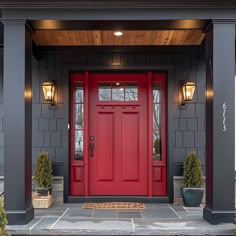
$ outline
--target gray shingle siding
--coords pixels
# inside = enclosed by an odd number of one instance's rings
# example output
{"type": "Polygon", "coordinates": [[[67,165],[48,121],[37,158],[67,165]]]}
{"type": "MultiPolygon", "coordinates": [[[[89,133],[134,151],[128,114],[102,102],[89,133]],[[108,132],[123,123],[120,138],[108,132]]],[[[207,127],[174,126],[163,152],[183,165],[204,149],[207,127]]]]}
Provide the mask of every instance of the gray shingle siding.
{"type": "MultiPolygon", "coordinates": [[[[163,53],[137,52],[133,53],[124,52],[108,53],[100,51],[93,53],[86,52],[70,53],[56,53],[42,54],[39,61],[33,59],[33,71],[32,75],[33,89],[33,113],[32,156],[33,168],[34,168],[36,156],[41,151],[48,151],[53,161],[54,166],[59,165],[61,171],[61,165],[69,160],[68,132],[67,127],[69,107],[69,67],[76,68],[76,64],[90,67],[96,66],[105,67],[110,66],[113,60],[118,61],[123,65],[128,66],[148,66],[146,65],[158,66],[163,64],[172,66],[174,69],[169,71],[167,85],[169,89],[168,99],[167,103],[170,109],[166,117],[170,117],[170,121],[173,125],[168,124],[168,129],[173,128],[168,131],[167,135],[173,135],[173,142],[169,143],[169,152],[174,163],[174,175],[181,175],[182,171],[181,164],[187,153],[195,150],[198,154],[204,166],[205,162],[205,88],[206,84],[205,79],[205,66],[204,57],[196,57],[194,52],[187,50],[180,53],[174,52],[163,53]],[[196,84],[196,91],[193,102],[189,104],[187,109],[180,109],[180,80],[182,80],[188,75],[196,84]],[[57,108],[51,108],[45,103],[41,89],[42,82],[51,79],[56,80],[57,88],[57,108]]],[[[2,97],[3,81],[3,76],[0,72],[0,175],[3,175],[3,158],[4,143],[3,132],[4,128],[3,119],[3,101],[2,97]]],[[[3,64],[2,56],[0,56],[0,70],[2,73],[3,64]]]]}

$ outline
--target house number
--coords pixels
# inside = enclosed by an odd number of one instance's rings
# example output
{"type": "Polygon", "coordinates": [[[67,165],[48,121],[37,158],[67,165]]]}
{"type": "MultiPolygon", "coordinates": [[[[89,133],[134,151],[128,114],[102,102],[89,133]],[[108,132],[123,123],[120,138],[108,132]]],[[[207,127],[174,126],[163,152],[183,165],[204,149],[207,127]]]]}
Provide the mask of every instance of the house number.
{"type": "Polygon", "coordinates": [[[226,108],[227,110],[226,102],[224,102],[222,107],[223,109],[223,127],[222,131],[225,132],[227,128],[226,125],[226,108]]]}

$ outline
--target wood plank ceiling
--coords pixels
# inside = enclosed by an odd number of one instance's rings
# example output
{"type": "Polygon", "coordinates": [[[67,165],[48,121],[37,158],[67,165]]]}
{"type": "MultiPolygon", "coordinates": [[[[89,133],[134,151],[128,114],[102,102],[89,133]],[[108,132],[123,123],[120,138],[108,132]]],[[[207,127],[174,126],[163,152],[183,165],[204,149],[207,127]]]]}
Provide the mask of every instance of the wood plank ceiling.
{"type": "Polygon", "coordinates": [[[133,31],[129,30],[123,31],[123,35],[118,37],[113,35],[114,31],[102,31],[92,30],[88,31],[68,30],[35,30],[33,38],[37,46],[137,46],[142,45],[146,46],[163,45],[200,45],[204,39],[205,35],[201,30],[157,30],[137,31],[133,31]]]}

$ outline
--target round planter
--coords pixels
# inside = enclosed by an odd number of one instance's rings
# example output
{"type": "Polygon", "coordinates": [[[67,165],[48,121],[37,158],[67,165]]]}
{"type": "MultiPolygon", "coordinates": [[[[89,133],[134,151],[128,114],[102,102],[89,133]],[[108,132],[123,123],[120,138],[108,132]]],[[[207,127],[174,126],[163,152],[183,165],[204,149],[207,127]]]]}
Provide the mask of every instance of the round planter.
{"type": "Polygon", "coordinates": [[[188,207],[196,207],[200,206],[200,205],[202,201],[204,190],[203,188],[182,188],[182,193],[184,205],[188,207]]]}

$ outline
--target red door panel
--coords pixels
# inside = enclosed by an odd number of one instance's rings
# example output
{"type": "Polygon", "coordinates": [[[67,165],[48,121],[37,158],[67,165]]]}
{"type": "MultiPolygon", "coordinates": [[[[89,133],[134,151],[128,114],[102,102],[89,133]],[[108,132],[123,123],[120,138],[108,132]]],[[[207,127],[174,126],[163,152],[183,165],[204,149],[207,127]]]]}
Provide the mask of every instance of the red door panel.
{"type": "Polygon", "coordinates": [[[122,163],[123,177],[123,181],[138,181],[139,179],[139,164],[140,160],[139,153],[139,121],[139,113],[122,113],[122,119],[123,123],[122,130],[123,135],[122,136],[122,163]]]}
{"type": "Polygon", "coordinates": [[[148,174],[147,143],[147,98],[145,90],[147,74],[91,74],[89,78],[92,91],[90,94],[90,135],[94,137],[94,157],[90,157],[89,190],[89,195],[147,195],[148,189],[148,185],[147,178],[148,174]],[[106,90],[108,101],[104,101],[104,96],[99,102],[99,85],[103,87],[102,83],[107,86],[106,90]],[[114,82],[125,85],[119,88],[112,87],[114,82]],[[137,89],[129,87],[133,82],[137,84],[137,89]],[[138,91],[138,100],[136,100],[136,95],[132,95],[138,91]],[[127,82],[131,82],[126,86],[127,82]]]}
{"type": "Polygon", "coordinates": [[[113,181],[114,179],[113,172],[114,174],[114,138],[113,140],[114,134],[114,113],[110,113],[106,112],[106,113],[99,112],[98,114],[97,121],[97,126],[99,138],[95,138],[97,139],[97,156],[99,157],[97,160],[97,167],[95,166],[97,169],[98,177],[98,181],[113,181]]]}

